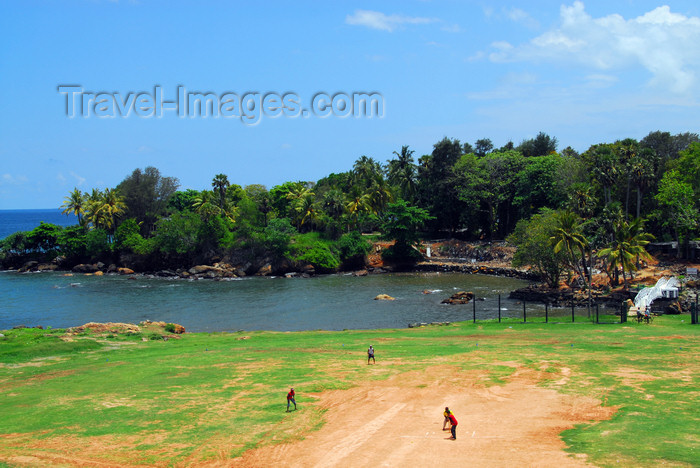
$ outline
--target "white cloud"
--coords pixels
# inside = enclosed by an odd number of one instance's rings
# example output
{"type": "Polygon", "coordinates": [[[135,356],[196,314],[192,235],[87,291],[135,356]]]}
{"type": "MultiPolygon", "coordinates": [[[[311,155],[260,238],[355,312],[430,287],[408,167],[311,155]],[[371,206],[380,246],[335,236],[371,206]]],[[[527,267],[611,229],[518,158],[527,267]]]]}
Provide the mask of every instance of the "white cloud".
{"type": "Polygon", "coordinates": [[[76,179],[76,182],[77,186],[81,186],[86,180],[86,179],[76,174],[76,173],[72,171],[71,170],[70,175],[76,179]]]}
{"type": "Polygon", "coordinates": [[[368,10],[357,10],[351,15],[347,15],[345,20],[346,24],[367,27],[371,29],[381,30],[391,32],[402,25],[417,24],[426,24],[436,22],[436,19],[421,17],[412,17],[401,15],[387,15],[380,12],[368,10]]]}
{"type": "Polygon", "coordinates": [[[460,33],[462,32],[462,28],[457,24],[447,24],[441,27],[442,31],[450,33],[460,33]]]}
{"type": "Polygon", "coordinates": [[[62,185],[65,184],[66,180],[67,180],[63,174],[59,172],[56,177],[56,178],[62,185]]]}
{"type": "Polygon", "coordinates": [[[28,182],[28,178],[26,176],[22,175],[13,176],[12,174],[8,173],[4,173],[0,178],[0,184],[5,185],[17,185],[22,184],[28,182]]]}
{"type": "Polygon", "coordinates": [[[532,17],[526,12],[518,8],[513,8],[505,9],[504,7],[503,12],[506,17],[512,21],[520,23],[529,28],[539,28],[539,22],[532,17]]]}
{"type": "Polygon", "coordinates": [[[560,64],[575,63],[597,70],[626,70],[640,66],[647,70],[651,75],[650,83],[660,87],[667,88],[676,93],[689,92],[697,83],[697,73],[700,66],[700,18],[673,13],[668,6],[661,6],[636,18],[626,19],[616,13],[595,19],[587,13],[582,2],[576,1],[570,6],[562,6],[560,12],[560,22],[558,26],[534,38],[530,42],[515,46],[502,42],[491,44],[497,50],[490,54],[490,59],[495,62],[531,61],[536,62],[546,61],[560,64]]]}

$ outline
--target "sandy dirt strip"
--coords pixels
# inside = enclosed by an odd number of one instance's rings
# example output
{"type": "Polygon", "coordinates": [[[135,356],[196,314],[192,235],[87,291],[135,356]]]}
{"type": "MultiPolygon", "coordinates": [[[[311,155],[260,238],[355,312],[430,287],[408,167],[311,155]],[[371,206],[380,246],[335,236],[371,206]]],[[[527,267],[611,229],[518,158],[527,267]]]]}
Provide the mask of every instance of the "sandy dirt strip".
{"type": "MultiPolygon", "coordinates": [[[[488,387],[478,384],[474,374],[462,373],[446,366],[435,366],[426,372],[401,374],[385,381],[366,383],[350,390],[328,392],[318,396],[320,405],[326,410],[326,423],[321,431],[310,434],[304,440],[290,444],[263,447],[246,453],[240,459],[216,461],[209,466],[251,467],[446,467],[493,467],[516,466],[541,467],[580,467],[591,466],[584,455],[568,455],[559,434],[577,423],[610,418],[615,408],[603,408],[596,399],[569,396],[537,385],[544,373],[518,368],[505,385],[488,387]],[[444,406],[450,406],[458,420],[457,441],[449,440],[450,432],[442,430],[444,406]]],[[[554,381],[555,386],[565,384],[570,370],[562,368],[554,381]]]]}

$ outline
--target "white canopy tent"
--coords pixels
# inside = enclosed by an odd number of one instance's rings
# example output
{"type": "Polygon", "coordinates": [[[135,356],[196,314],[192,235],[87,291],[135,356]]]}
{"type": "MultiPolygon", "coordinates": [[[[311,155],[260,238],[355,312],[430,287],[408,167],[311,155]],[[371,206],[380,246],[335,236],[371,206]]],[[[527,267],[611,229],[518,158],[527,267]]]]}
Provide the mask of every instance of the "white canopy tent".
{"type": "Polygon", "coordinates": [[[678,289],[680,285],[679,281],[674,277],[661,277],[653,287],[647,287],[641,290],[636,296],[633,302],[638,311],[646,311],[651,305],[653,301],[659,298],[678,298],[678,289]]]}

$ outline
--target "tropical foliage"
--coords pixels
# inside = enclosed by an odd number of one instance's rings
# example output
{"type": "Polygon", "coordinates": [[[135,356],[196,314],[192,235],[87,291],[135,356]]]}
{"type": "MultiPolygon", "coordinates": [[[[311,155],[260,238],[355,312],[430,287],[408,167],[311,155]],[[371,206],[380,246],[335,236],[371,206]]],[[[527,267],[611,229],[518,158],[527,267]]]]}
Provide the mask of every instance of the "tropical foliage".
{"type": "Polygon", "coordinates": [[[67,228],[40,226],[34,231],[13,234],[0,242],[0,251],[6,259],[58,255],[77,261],[100,259],[118,262],[125,256],[142,257],[150,266],[181,265],[218,258],[236,258],[242,261],[275,261],[306,262],[328,272],[344,264],[360,265],[368,243],[361,234],[380,231],[385,238],[396,241],[394,253],[415,254],[414,244],[423,236],[451,236],[483,241],[508,239],[520,248],[515,262],[535,266],[553,285],[566,270],[583,288],[590,285],[590,269],[601,262],[615,283],[621,275],[624,283],[644,257],[645,245],[652,239],[678,242],[677,255],[688,255],[690,243],[700,235],[700,138],[694,133],[673,134],[657,131],[640,140],[629,139],[595,144],[580,154],[569,147],[557,152],[558,140],[542,132],[533,138],[496,147],[489,138],[478,138],[473,144],[446,137],[435,143],[430,153],[419,156],[407,144],[388,154],[385,164],[375,157],[362,155],[343,172],[333,173],[316,181],[289,181],[268,189],[258,184],[243,187],[232,182],[225,173],[214,174],[209,189],[177,191],[179,180],[164,176],[155,168],[136,169],[114,188],[94,189],[89,193],[76,188],[66,196],[61,209],[78,217],[78,226],[67,228]]]}

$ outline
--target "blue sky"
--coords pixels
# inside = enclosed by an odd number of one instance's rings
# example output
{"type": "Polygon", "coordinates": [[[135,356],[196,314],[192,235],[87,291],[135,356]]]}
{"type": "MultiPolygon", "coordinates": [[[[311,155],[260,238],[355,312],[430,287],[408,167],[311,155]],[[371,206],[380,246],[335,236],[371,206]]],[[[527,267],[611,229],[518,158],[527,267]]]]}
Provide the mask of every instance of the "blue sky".
{"type": "Polygon", "coordinates": [[[325,2],[216,2],[67,0],[63,1],[4,1],[0,6],[0,209],[58,207],[69,190],[114,187],[136,167],[156,166],[163,175],[179,177],[182,188],[209,189],[213,175],[224,172],[232,183],[273,186],[288,180],[316,180],[332,172],[346,171],[363,154],[384,162],[406,144],[419,156],[431,152],[433,144],[445,136],[470,142],[487,137],[498,147],[511,140],[517,143],[542,131],[558,138],[560,149],[569,146],[584,152],[591,144],[645,136],[650,131],[699,132],[700,3],[686,0],[597,2],[559,1],[445,1],[325,2]],[[57,90],[58,85],[78,85],[87,93],[152,93],[158,84],[166,100],[175,98],[179,84],[189,91],[223,93],[295,93],[306,108],[315,93],[378,92],[384,99],[383,117],[263,117],[253,126],[234,118],[179,118],[174,111],[159,117],[66,117],[66,97],[57,90]]]}

